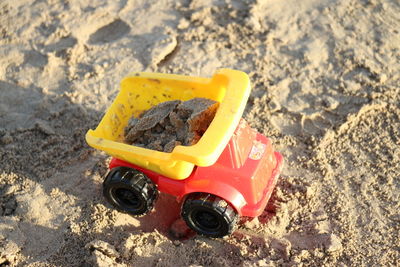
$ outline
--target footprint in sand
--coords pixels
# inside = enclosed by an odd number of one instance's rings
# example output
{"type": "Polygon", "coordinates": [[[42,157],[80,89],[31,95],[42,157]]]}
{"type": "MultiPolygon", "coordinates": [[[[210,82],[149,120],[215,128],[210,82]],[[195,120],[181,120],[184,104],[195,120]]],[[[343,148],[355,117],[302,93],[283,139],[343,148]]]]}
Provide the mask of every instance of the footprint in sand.
{"type": "Polygon", "coordinates": [[[88,43],[93,44],[99,44],[111,42],[120,38],[126,34],[130,31],[130,26],[126,23],[123,21],[119,19],[118,19],[100,28],[92,34],[90,35],[88,43]]]}

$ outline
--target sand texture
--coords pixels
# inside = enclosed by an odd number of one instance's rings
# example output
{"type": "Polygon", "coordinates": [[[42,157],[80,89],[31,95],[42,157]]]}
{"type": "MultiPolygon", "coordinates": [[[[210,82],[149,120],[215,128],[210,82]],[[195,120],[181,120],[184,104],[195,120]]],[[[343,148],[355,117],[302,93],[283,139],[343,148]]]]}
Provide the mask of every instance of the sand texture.
{"type": "Polygon", "coordinates": [[[280,0],[114,0],[53,1],[1,0],[0,8],[0,266],[23,266],[399,266],[400,253],[400,2],[395,0],[280,0]],[[270,137],[285,158],[285,166],[273,197],[274,202],[257,220],[243,220],[235,233],[223,239],[209,239],[193,235],[179,220],[179,205],[173,197],[161,194],[153,212],[138,219],[115,211],[102,198],[102,180],[107,170],[108,157],[86,146],[84,135],[89,128],[94,128],[117,93],[121,78],[133,71],[153,71],[210,77],[221,66],[248,72],[252,83],[252,92],[243,116],[254,128],[270,137]]]}

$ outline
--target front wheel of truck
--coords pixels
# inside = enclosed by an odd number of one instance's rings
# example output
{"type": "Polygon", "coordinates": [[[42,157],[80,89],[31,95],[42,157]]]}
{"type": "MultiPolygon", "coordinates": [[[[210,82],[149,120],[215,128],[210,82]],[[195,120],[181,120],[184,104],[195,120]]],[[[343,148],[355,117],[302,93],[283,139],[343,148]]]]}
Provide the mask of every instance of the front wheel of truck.
{"type": "Polygon", "coordinates": [[[155,185],[146,175],[139,171],[128,167],[115,167],[108,174],[103,183],[103,194],[107,201],[119,211],[133,215],[142,215],[147,213],[152,210],[155,201],[158,195],[157,189],[155,185]]]}
{"type": "Polygon", "coordinates": [[[187,225],[199,234],[204,236],[216,238],[217,237],[222,237],[233,232],[236,227],[238,218],[237,212],[231,205],[221,198],[211,194],[203,193],[194,193],[187,197],[182,207],[182,218],[186,221],[187,225]]]}

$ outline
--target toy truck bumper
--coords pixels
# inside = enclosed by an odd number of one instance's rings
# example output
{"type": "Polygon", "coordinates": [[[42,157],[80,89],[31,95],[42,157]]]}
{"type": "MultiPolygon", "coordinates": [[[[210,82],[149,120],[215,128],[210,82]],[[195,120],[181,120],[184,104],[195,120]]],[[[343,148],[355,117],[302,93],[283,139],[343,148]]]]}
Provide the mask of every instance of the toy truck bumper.
{"type": "Polygon", "coordinates": [[[274,152],[276,158],[276,162],[277,162],[276,166],[272,172],[272,174],[263,193],[263,197],[258,203],[251,205],[246,205],[242,207],[240,211],[241,215],[241,216],[254,217],[261,215],[267,204],[275,187],[280,174],[283,167],[283,156],[278,152],[274,152]]]}

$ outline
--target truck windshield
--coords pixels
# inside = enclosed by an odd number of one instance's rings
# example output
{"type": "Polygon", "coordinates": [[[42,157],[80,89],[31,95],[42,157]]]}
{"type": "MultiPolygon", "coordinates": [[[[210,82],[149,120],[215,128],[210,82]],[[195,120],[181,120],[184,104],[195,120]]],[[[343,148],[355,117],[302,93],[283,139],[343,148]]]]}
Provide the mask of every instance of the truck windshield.
{"type": "Polygon", "coordinates": [[[249,126],[244,119],[241,119],[239,124],[232,137],[230,143],[231,153],[234,167],[238,168],[242,167],[247,159],[251,149],[253,145],[253,142],[256,137],[257,132],[249,126]]]}

